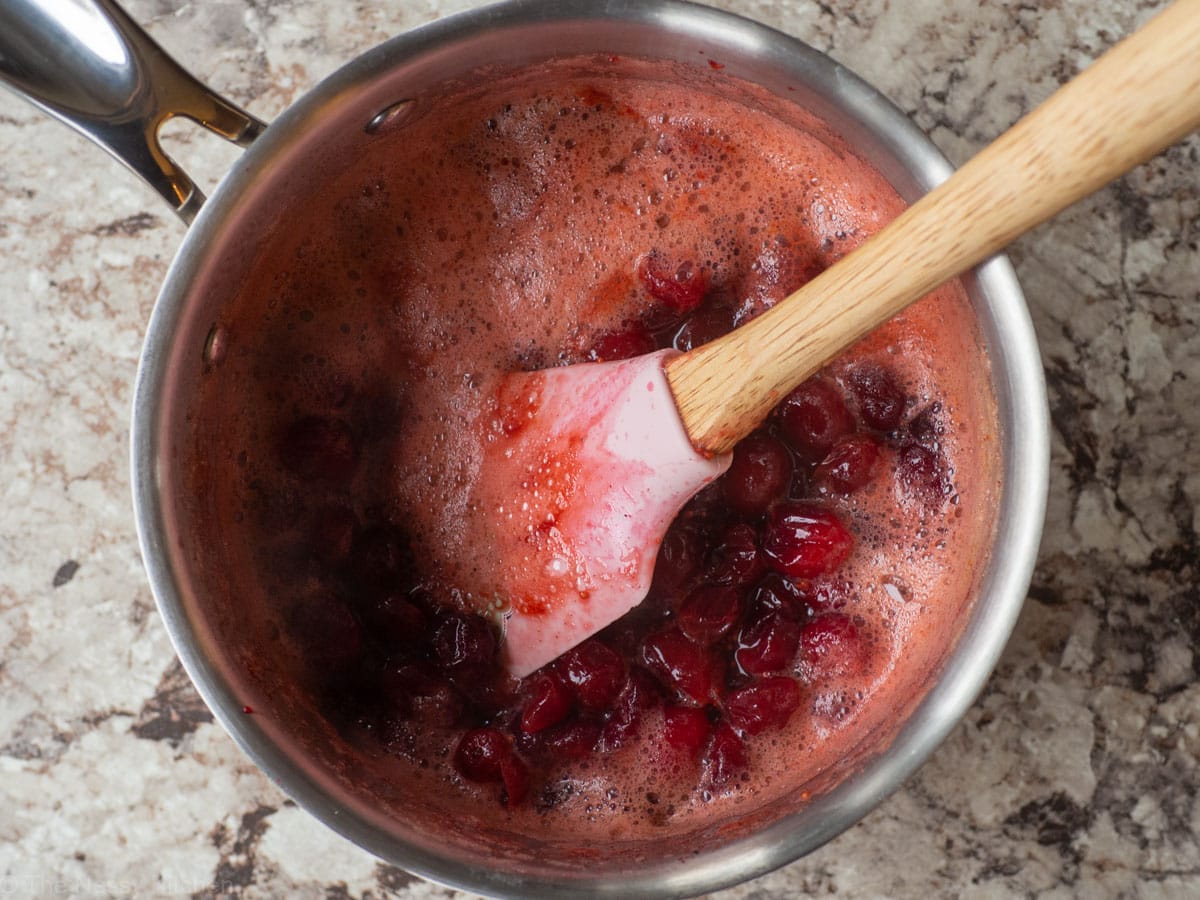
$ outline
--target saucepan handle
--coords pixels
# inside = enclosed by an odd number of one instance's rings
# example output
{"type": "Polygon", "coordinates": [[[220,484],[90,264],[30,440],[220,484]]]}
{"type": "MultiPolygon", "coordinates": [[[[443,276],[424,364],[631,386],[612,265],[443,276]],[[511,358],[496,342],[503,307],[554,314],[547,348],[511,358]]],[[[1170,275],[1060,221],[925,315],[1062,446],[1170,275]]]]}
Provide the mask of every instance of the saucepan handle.
{"type": "Polygon", "coordinates": [[[248,146],[266,127],[264,123],[213,92],[178,65],[113,0],[0,0],[0,82],[100,145],[136,173],[165,198],[186,224],[191,222],[205,200],[204,195],[163,150],[158,136],[161,125],[174,116],[183,116],[241,146],[248,146]]]}

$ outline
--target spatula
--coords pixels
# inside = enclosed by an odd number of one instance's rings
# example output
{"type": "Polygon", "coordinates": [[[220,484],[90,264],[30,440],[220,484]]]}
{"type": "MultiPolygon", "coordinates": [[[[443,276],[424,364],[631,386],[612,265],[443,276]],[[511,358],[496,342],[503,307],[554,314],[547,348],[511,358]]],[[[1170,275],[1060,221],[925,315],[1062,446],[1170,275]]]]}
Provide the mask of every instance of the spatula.
{"type": "Polygon", "coordinates": [[[528,550],[507,590],[503,658],[512,675],[527,675],[618,618],[646,597],[655,558],[667,528],[686,500],[726,469],[733,446],[757,427],[781,399],[845,348],[911,303],[1200,126],[1200,0],[1179,0],[1105,55],[863,245],[765,313],[723,337],[684,354],[665,351],[626,361],[576,365],[509,377],[503,391],[520,422],[485,462],[507,483],[539,486],[559,476],[554,510],[539,506],[526,521],[528,550]]]}

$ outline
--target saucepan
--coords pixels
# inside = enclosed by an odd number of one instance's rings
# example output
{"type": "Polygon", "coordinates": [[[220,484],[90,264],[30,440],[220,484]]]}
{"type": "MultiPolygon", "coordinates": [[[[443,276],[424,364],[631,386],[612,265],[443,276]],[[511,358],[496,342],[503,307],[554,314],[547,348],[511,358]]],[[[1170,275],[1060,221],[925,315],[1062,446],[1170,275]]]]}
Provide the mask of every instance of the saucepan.
{"type": "Polygon", "coordinates": [[[262,236],[286,225],[313,184],[378,135],[436,101],[446,87],[482,71],[498,71],[553,57],[607,55],[675,61],[680,77],[712,77],[709,59],[720,59],[724,77],[740,79],[819,117],[910,202],[949,176],[950,166],[923,134],[882,95],[841,66],[802,42],[738,16],[677,0],[517,0],[447,18],[399,36],[345,65],[267,126],[189,77],[110,0],[6,0],[0,10],[0,78],[104,147],[156,189],[190,227],[166,278],[149,323],[136,384],[132,424],[132,468],[138,531],[149,580],[174,646],[201,695],[233,738],[280,787],[321,821],[383,859],[442,884],[489,894],[520,896],[676,896],[700,893],[758,876],[810,852],[864,816],[927,758],[980,692],[1016,621],[1034,563],[1043,516],[1048,467],[1047,404],[1036,342],[1020,288],[1006,259],[995,257],[963,278],[988,360],[999,425],[1000,473],[992,541],[959,630],[902,718],[812,791],[693,838],[671,834],[633,847],[571,846],[554,838],[461,835],[371,774],[371,767],[326,724],[274,652],[272,625],[236,601],[237,587],[222,579],[220,535],[196,527],[198,502],[182,489],[180,443],[206,425],[189,421],[198,380],[225,350],[221,311],[231,289],[255,264],[262,236]],[[157,143],[158,127],[176,115],[186,117],[247,149],[208,200],[157,143]]]}

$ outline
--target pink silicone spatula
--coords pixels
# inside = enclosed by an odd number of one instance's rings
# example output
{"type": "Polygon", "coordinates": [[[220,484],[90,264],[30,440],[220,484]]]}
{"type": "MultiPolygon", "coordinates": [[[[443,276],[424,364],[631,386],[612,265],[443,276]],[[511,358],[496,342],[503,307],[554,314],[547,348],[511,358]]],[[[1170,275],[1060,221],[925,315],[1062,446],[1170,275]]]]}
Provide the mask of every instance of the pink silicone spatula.
{"type": "Polygon", "coordinates": [[[557,492],[553,511],[538,508],[523,572],[531,574],[527,584],[509,585],[503,660],[514,676],[527,675],[639,604],[649,589],[655,555],[668,526],[687,499],[725,470],[732,446],[755,429],[779,400],[849,345],[917,299],[1200,126],[1200,0],[1179,0],[1105,55],[863,245],[764,314],[722,338],[682,355],[667,351],[616,363],[588,364],[510,376],[505,395],[517,398],[525,419],[505,450],[487,461],[543,486],[556,472],[570,472],[569,490],[557,492]]]}

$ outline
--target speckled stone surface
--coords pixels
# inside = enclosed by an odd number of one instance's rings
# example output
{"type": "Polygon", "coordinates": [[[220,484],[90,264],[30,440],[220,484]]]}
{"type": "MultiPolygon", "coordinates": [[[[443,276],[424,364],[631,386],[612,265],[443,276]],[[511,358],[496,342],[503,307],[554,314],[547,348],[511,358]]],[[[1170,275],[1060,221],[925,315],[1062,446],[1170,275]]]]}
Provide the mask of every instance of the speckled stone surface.
{"type": "MultiPolygon", "coordinates": [[[[773,900],[807,893],[850,897],[1200,897],[1200,383],[1200,141],[1193,137],[1015,245],[1011,254],[1032,307],[1049,384],[1054,443],[1048,521],[1029,601],[998,669],[963,722],[921,771],[864,821],[807,859],[719,896],[773,900]]],[[[183,227],[151,192],[97,150],[9,94],[0,95],[0,896],[436,897],[451,894],[377,861],[309,818],[254,768],[213,721],[175,660],[142,572],[134,531],[128,471],[131,390],[144,323],[183,227]]],[[[954,161],[961,162],[1161,4],[1118,0],[826,0],[723,0],[721,4],[803,38],[861,73],[910,113],[954,161]]],[[[473,4],[459,0],[366,3],[325,0],[135,0],[130,13],[198,75],[268,119],[321,77],[390,35],[473,4]]],[[[172,127],[172,149],[203,183],[212,184],[238,153],[216,140],[172,127]]]]}

